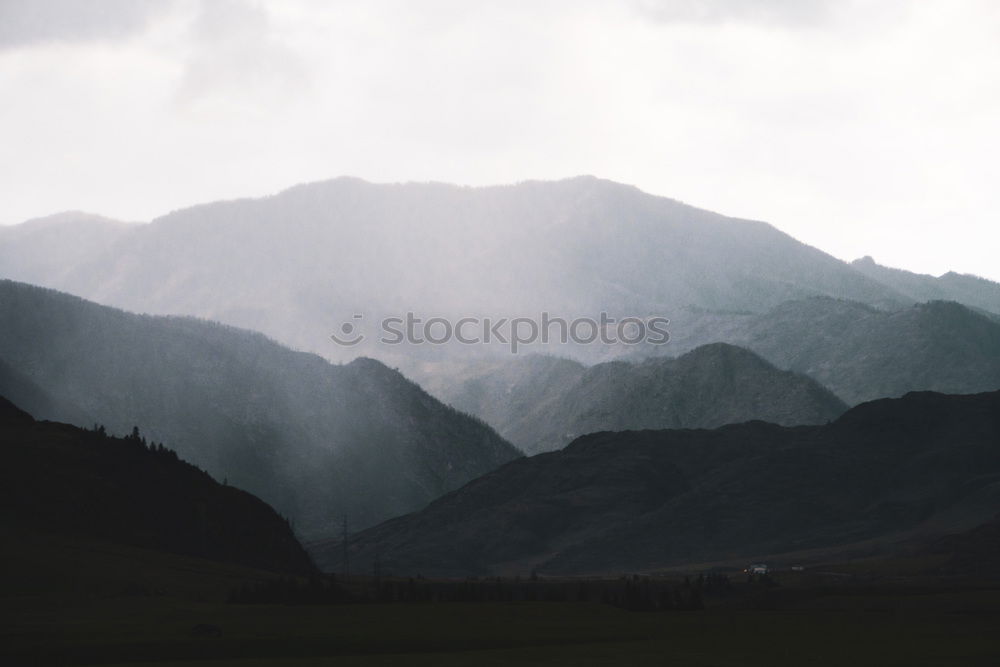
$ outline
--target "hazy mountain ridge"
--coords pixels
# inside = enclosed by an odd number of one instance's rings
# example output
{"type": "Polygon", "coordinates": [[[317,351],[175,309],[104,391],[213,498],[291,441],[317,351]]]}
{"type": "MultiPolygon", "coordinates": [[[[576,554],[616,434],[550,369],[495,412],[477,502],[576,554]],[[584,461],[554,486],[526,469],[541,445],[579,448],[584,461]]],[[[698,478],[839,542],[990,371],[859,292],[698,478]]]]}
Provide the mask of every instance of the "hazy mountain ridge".
{"type": "MultiPolygon", "coordinates": [[[[920,389],[965,393],[1000,387],[997,354],[975,318],[964,318],[967,331],[943,314],[921,317],[908,309],[913,302],[939,295],[988,309],[997,284],[967,276],[924,277],[863,262],[847,265],[761,222],[732,219],[592,176],[476,189],[437,183],[373,184],[352,177],[301,185],[269,197],[210,203],[176,211],[145,225],[127,225],[72,213],[0,231],[0,273],[139,312],[193,315],[259,331],[289,345],[341,361],[368,354],[400,367],[438,395],[452,395],[465,379],[460,367],[510,360],[507,351],[485,345],[389,346],[375,343],[379,318],[413,311],[420,315],[510,317],[547,311],[556,316],[663,315],[670,318],[671,343],[656,349],[600,345],[534,348],[591,364],[623,357],[678,356],[710,342],[725,342],[750,349],[778,367],[807,374],[850,404],[920,389]],[[328,335],[361,312],[367,340],[357,347],[341,348],[328,335]],[[942,339],[936,329],[952,331],[942,339]]],[[[499,426],[511,421],[488,419],[499,426]]]]}
{"type": "Polygon", "coordinates": [[[898,397],[908,392],[929,390],[947,393],[975,393],[1000,388],[1000,324],[959,304],[952,302],[929,302],[890,312],[882,311],[848,301],[815,298],[781,305],[765,315],[746,318],[728,341],[749,348],[778,366],[806,374],[817,380],[851,405],[883,397],[898,397]]]}
{"type": "MultiPolygon", "coordinates": [[[[937,391],[945,393],[973,393],[1000,389],[1000,322],[955,302],[931,302],[888,311],[857,302],[821,297],[785,302],[763,314],[684,309],[671,321],[671,342],[662,346],[638,346],[621,350],[622,358],[606,369],[655,368],[665,354],[689,355],[710,338],[751,351],[774,366],[811,378],[850,405],[883,397],[898,397],[912,391],[937,391]]],[[[697,368],[668,395],[686,405],[706,405],[718,414],[697,416],[681,410],[668,419],[663,406],[647,406],[662,419],[658,422],[636,420],[634,404],[664,396],[662,388],[596,370],[586,382],[587,366],[571,360],[541,361],[545,356],[508,357],[416,371],[415,377],[445,401],[484,419],[522,448],[534,452],[539,441],[559,442],[591,430],[638,428],[709,427],[756,418],[783,424],[820,423],[837,415],[810,407],[809,397],[818,398],[822,393],[793,394],[783,413],[781,405],[788,397],[754,408],[747,402],[741,410],[722,411],[718,400],[727,394],[737,401],[754,396],[755,386],[737,391],[722,384],[714,394],[692,399],[691,388],[700,385],[697,368]],[[603,412],[591,417],[568,414],[574,408],[594,408],[596,386],[607,386],[603,412]],[[643,387],[647,390],[629,395],[629,387],[643,387]]]]}
{"type": "MultiPolygon", "coordinates": [[[[546,310],[563,317],[594,316],[603,310],[618,316],[668,315],[685,306],[762,312],[786,300],[821,294],[898,307],[908,299],[831,256],[795,240],[766,223],[729,218],[591,176],[553,182],[531,181],[509,186],[469,188],[433,183],[384,185],[345,178],[294,187],[270,197],[206,204],[174,212],[146,225],[135,226],[98,250],[79,247],[59,256],[66,269],[52,275],[29,264],[42,261],[52,241],[45,238],[1,239],[0,274],[64,290],[110,305],[142,312],[195,315],[261,331],[283,342],[330,357],[356,356],[358,349],[338,350],[327,335],[352,313],[365,312],[371,320],[412,310],[426,315],[511,317],[546,310]],[[29,260],[27,265],[5,259],[15,255],[29,260]]],[[[441,348],[389,349],[384,346],[360,349],[386,358],[441,354],[441,348]]]]}
{"type": "MultiPolygon", "coordinates": [[[[926,392],[862,404],[828,425],[786,428],[758,421],[711,430],[674,430],[591,434],[562,450],[515,461],[437,500],[421,512],[397,518],[351,538],[352,562],[362,564],[378,555],[383,567],[400,573],[477,574],[504,572],[580,573],[640,570],[715,559],[746,558],[849,542],[917,530],[940,534],[980,523],[993,516],[1000,497],[1000,392],[959,397],[926,392]]],[[[321,565],[335,565],[338,554],[332,546],[313,545],[321,565]]]]}
{"type": "Polygon", "coordinates": [[[869,255],[851,262],[851,266],[868,276],[919,302],[938,300],[946,300],[955,301],[974,308],[979,308],[995,315],[1000,314],[1000,283],[977,276],[950,271],[937,277],[879,265],[869,255]]]}
{"type": "Polygon", "coordinates": [[[438,395],[461,410],[477,415],[496,427],[499,433],[529,454],[558,449],[582,434],[600,431],[676,428],[709,428],[757,419],[787,425],[824,423],[839,416],[848,407],[832,393],[805,376],[777,369],[751,352],[725,343],[705,345],[676,359],[655,357],[636,364],[622,361],[602,363],[588,368],[571,361],[539,356],[529,356],[486,366],[481,372],[438,395]]]}
{"type": "MultiPolygon", "coordinates": [[[[886,311],[862,303],[824,297],[788,301],[763,314],[682,309],[671,320],[671,341],[663,346],[638,346],[622,351],[621,358],[635,361],[657,356],[688,353],[710,339],[746,348],[778,367],[807,375],[822,384],[850,405],[883,397],[897,397],[911,391],[937,391],[945,393],[975,393],[1000,388],[1000,322],[992,315],[952,302],[929,302],[886,311]]],[[[432,386],[437,395],[444,395],[449,385],[439,378],[432,386]]],[[[455,372],[456,384],[462,379],[461,373],[455,372]]]]}
{"type": "Polygon", "coordinates": [[[171,443],[182,457],[258,495],[295,520],[297,528],[308,533],[330,532],[345,513],[355,528],[416,509],[444,493],[520,454],[484,424],[443,405],[399,374],[374,361],[361,359],[343,366],[333,365],[314,355],[291,351],[259,334],[194,319],[141,316],[101,306],[45,289],[4,281],[0,283],[0,358],[60,404],[76,406],[114,433],[125,433],[140,423],[151,438],[171,443]]]}
{"type": "Polygon", "coordinates": [[[122,222],[78,211],[68,211],[10,226],[0,225],[0,277],[13,278],[35,284],[71,284],[76,267],[85,258],[105,256],[117,243],[139,229],[143,225],[122,222]]]}
{"type": "Polygon", "coordinates": [[[273,571],[306,574],[316,570],[284,519],[257,497],[233,487],[220,484],[205,473],[163,449],[147,450],[146,442],[133,438],[116,438],[56,422],[38,422],[0,396],[0,441],[5,464],[0,471],[0,514],[4,516],[5,537],[58,533],[201,557],[273,571]]]}

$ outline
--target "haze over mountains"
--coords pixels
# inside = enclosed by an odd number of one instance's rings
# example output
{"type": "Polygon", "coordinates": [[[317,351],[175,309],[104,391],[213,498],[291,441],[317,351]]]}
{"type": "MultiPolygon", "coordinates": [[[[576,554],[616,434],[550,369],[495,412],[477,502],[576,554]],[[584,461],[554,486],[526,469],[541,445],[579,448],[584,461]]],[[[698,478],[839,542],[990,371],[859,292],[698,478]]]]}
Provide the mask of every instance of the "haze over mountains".
{"type": "Polygon", "coordinates": [[[99,422],[118,435],[140,424],[149,438],[170,443],[177,453],[218,477],[256,494],[293,519],[299,532],[328,534],[337,529],[344,514],[356,529],[421,507],[431,500],[521,454],[489,427],[438,402],[404,377],[374,360],[360,359],[339,367],[311,354],[293,352],[259,334],[198,320],[135,315],[34,286],[0,280],[0,382],[10,399],[32,405],[40,418],[66,419],[87,425],[99,422]]]}
{"type": "MultiPolygon", "coordinates": [[[[562,317],[594,316],[604,310],[614,316],[670,316],[683,307],[761,313],[787,300],[819,295],[844,298],[882,307],[901,307],[914,299],[763,222],[733,219],[591,176],[558,181],[480,188],[433,184],[376,185],[349,177],[294,187],[271,197],[212,203],[173,212],[146,225],[110,225],[106,221],[85,218],[39,221],[0,231],[0,267],[5,277],[60,289],[106,304],[149,313],[194,315],[261,331],[285,343],[331,357],[354,358],[359,349],[339,350],[327,336],[354,313],[364,313],[371,319],[413,311],[424,315],[513,317],[547,311],[562,317]],[[102,239],[98,245],[75,242],[82,229],[102,239]],[[61,240],[55,230],[75,230],[61,240]]],[[[402,351],[378,347],[381,358],[440,352],[424,348],[402,351]]]]}
{"type": "Polygon", "coordinates": [[[652,358],[636,364],[623,361],[606,362],[588,368],[575,361],[536,355],[523,356],[507,362],[492,362],[461,383],[442,388],[441,398],[459,409],[479,416],[497,428],[498,432],[528,454],[559,449],[581,435],[592,432],[668,428],[707,428],[757,419],[784,425],[825,423],[839,416],[848,407],[829,391],[805,376],[778,370],[749,351],[722,343],[703,346],[677,359],[652,358]]]}
{"type": "MultiPolygon", "coordinates": [[[[562,450],[517,460],[439,499],[420,512],[389,521],[351,538],[351,560],[361,565],[377,557],[388,572],[456,575],[537,572],[547,574],[647,571],[679,564],[758,558],[880,539],[881,547],[869,542],[866,553],[891,547],[896,541],[952,533],[990,520],[1000,502],[1000,392],[955,397],[927,392],[855,406],[830,425],[783,427],[757,421],[712,430],[676,430],[597,433],[580,438],[562,450]]],[[[337,553],[332,546],[319,552],[321,565],[330,563],[337,553]]]]}
{"type": "Polygon", "coordinates": [[[536,317],[543,311],[559,317],[664,316],[670,318],[671,343],[661,346],[581,345],[533,347],[534,351],[569,356],[587,364],[623,357],[676,356],[708,343],[725,342],[749,348],[777,366],[808,374],[849,403],[918,390],[973,392],[997,387],[991,348],[993,338],[978,320],[942,308],[910,312],[912,304],[929,300],[952,300],[995,315],[1000,313],[1000,284],[955,273],[936,278],[880,267],[867,259],[848,264],[799,242],[765,223],[729,218],[595,177],[477,188],[428,183],[382,185],[348,177],[297,186],[270,197],[211,203],[173,212],[146,224],[122,224],[83,214],[63,214],[0,230],[0,275],[61,290],[131,311],[197,316],[260,331],[289,346],[345,362],[362,354],[383,360],[428,386],[443,378],[447,395],[456,393],[466,363],[510,357],[505,345],[379,345],[378,320],[411,312],[423,317],[536,317]],[[361,313],[366,340],[356,347],[339,347],[328,336],[361,313]],[[948,352],[936,357],[942,330],[949,330],[948,352]],[[883,350],[895,356],[892,363],[879,362],[883,350]],[[845,309],[861,317],[844,319],[845,309]]]}

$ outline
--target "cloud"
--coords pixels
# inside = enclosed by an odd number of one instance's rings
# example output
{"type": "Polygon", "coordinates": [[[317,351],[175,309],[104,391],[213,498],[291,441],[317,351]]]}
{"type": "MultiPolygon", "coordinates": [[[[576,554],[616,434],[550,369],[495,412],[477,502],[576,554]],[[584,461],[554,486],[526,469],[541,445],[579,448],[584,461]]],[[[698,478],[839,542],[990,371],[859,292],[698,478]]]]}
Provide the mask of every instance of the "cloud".
{"type": "Polygon", "coordinates": [[[85,42],[119,40],[143,31],[152,18],[171,4],[170,0],[0,0],[0,50],[25,47],[56,42],[85,42]]]}
{"type": "Polygon", "coordinates": [[[282,41],[265,6],[245,0],[213,0],[201,3],[192,26],[191,46],[176,93],[175,102],[183,106],[212,98],[219,100],[227,98],[236,101],[255,100],[299,92],[308,87],[307,69],[295,51],[282,41]]]}
{"type": "Polygon", "coordinates": [[[639,14],[651,20],[667,23],[677,22],[694,23],[744,23],[791,26],[813,26],[826,24],[833,16],[835,4],[832,0],[635,0],[635,7],[639,14]]]}

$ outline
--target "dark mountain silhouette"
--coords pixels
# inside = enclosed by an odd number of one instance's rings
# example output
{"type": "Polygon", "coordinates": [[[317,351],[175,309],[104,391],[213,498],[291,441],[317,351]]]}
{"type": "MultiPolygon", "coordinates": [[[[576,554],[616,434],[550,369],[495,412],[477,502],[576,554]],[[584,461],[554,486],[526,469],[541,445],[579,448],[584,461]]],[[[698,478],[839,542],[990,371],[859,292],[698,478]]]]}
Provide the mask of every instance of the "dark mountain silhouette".
{"type": "Polygon", "coordinates": [[[990,577],[995,577],[1000,567],[1000,514],[990,520],[972,529],[937,539],[925,549],[925,553],[946,555],[947,560],[936,569],[949,573],[957,573],[990,577]]]}
{"type": "MultiPolygon", "coordinates": [[[[585,573],[640,570],[711,560],[749,558],[919,532],[943,534],[980,523],[995,515],[1000,497],[1000,392],[954,396],[925,392],[858,405],[829,425],[784,427],[756,421],[712,430],[672,430],[590,434],[561,450],[513,462],[437,500],[420,512],[395,519],[356,535],[351,541],[352,559],[360,565],[378,556],[384,569],[398,573],[479,574],[494,572],[585,573]]],[[[331,564],[330,546],[316,545],[320,566],[331,564]]]]}
{"type": "MultiPolygon", "coordinates": [[[[373,325],[380,317],[413,311],[426,315],[512,317],[557,309],[560,317],[594,316],[603,310],[614,316],[667,315],[685,306],[761,312],[790,299],[824,294],[879,305],[904,305],[908,299],[844,263],[761,222],[729,218],[591,176],[558,181],[479,188],[434,184],[376,185],[349,177],[294,187],[272,197],[207,204],[173,212],[148,224],[113,229],[103,243],[65,243],[53,230],[79,229],[76,221],[53,222],[1,236],[0,275],[66,291],[103,303],[145,313],[193,315],[259,331],[295,347],[346,360],[362,352],[390,359],[450,354],[451,348],[374,346],[375,335],[359,348],[339,349],[328,337],[351,314],[364,312],[373,325]]],[[[95,235],[103,228],[91,220],[83,227],[95,235]]],[[[580,351],[593,361],[596,348],[580,351]]]]}
{"type": "Polygon", "coordinates": [[[0,468],[0,511],[4,524],[4,539],[21,539],[24,535],[57,533],[234,563],[271,571],[306,574],[316,569],[294,536],[288,523],[263,501],[242,490],[219,483],[160,444],[151,447],[139,436],[118,438],[56,422],[39,422],[0,396],[0,454],[5,462],[0,468]]]}
{"type": "Polygon", "coordinates": [[[338,367],[314,355],[291,351],[258,334],[195,319],[141,316],[101,306],[58,292],[2,280],[0,290],[0,357],[19,378],[40,390],[54,406],[72,406],[113,433],[128,433],[135,424],[142,424],[149,438],[170,443],[181,455],[216,476],[259,496],[295,521],[302,534],[323,534],[335,529],[345,513],[352,527],[359,528],[421,507],[433,499],[519,455],[518,451],[480,422],[443,405],[397,372],[367,358],[338,367]]]}
{"type": "Polygon", "coordinates": [[[872,257],[867,256],[853,261],[850,265],[857,270],[917,302],[940,300],[954,301],[995,314],[1000,314],[1000,283],[972,275],[949,272],[937,277],[883,266],[876,263],[872,257]]]}
{"type": "Polygon", "coordinates": [[[481,417],[504,437],[529,454],[561,448],[580,435],[597,431],[678,428],[708,428],[757,419],[785,425],[824,423],[839,416],[848,406],[809,377],[779,370],[747,350],[721,343],[703,346],[677,359],[656,358],[637,363],[619,361],[602,363],[589,368],[569,360],[532,355],[486,365],[480,372],[438,396],[462,410],[481,417]]]}

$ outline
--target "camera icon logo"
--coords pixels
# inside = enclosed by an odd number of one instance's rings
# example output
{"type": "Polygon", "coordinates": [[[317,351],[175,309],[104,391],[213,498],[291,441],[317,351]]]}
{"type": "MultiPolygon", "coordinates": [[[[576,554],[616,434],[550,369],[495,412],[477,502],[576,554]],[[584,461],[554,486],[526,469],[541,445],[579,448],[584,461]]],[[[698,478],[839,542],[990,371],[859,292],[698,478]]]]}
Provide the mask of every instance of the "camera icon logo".
{"type": "Polygon", "coordinates": [[[360,332],[360,321],[363,320],[363,314],[354,314],[351,320],[358,320],[358,325],[351,321],[344,322],[340,327],[340,335],[336,333],[331,334],[330,338],[334,340],[337,344],[350,347],[362,342],[365,338],[364,334],[360,332]]]}

